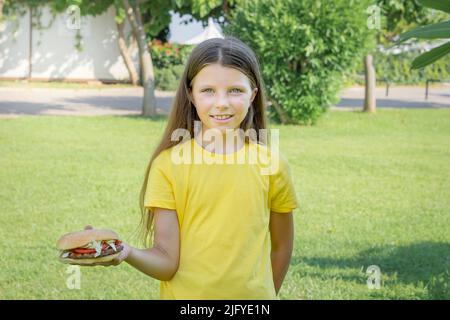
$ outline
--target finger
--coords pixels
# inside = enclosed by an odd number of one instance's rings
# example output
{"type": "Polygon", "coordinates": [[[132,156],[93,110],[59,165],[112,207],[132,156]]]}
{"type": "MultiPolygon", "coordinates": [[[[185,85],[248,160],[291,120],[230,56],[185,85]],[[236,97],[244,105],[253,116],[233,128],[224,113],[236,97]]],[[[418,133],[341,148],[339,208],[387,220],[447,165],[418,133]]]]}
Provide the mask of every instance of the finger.
{"type": "Polygon", "coordinates": [[[95,229],[90,225],[86,225],[84,229],[87,230],[95,229]]]}
{"type": "Polygon", "coordinates": [[[119,257],[118,257],[114,258],[114,259],[110,261],[110,264],[116,266],[119,264],[120,264],[121,261],[119,257]]]}
{"type": "Polygon", "coordinates": [[[92,265],[97,266],[108,266],[111,264],[107,263],[99,262],[100,263],[95,263],[92,265]]]}

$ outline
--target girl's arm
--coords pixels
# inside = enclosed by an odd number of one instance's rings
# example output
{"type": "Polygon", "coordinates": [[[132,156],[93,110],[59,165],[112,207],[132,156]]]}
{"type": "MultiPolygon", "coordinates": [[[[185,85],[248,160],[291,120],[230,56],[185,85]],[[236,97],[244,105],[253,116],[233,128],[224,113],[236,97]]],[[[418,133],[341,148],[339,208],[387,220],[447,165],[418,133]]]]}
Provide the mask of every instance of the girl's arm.
{"type": "MultiPolygon", "coordinates": [[[[159,280],[166,281],[170,280],[178,270],[179,260],[180,240],[178,219],[176,211],[162,208],[154,208],[154,244],[152,248],[146,249],[141,249],[135,248],[123,243],[124,248],[119,256],[112,261],[92,264],[106,266],[117,265],[125,261],[140,271],[150,276],[159,280]]],[[[93,228],[89,226],[85,228],[93,228]]]]}
{"type": "Polygon", "coordinates": [[[178,269],[179,261],[180,240],[178,219],[176,211],[162,208],[154,208],[154,244],[152,248],[148,249],[139,249],[130,247],[131,249],[125,261],[142,272],[150,276],[159,280],[168,281],[174,276],[178,269]]]}
{"type": "Polygon", "coordinates": [[[293,248],[294,232],[293,216],[292,212],[286,213],[278,213],[271,211],[269,229],[270,227],[271,243],[271,259],[273,275],[273,279],[277,296],[285,276],[288,270],[293,248]]]}

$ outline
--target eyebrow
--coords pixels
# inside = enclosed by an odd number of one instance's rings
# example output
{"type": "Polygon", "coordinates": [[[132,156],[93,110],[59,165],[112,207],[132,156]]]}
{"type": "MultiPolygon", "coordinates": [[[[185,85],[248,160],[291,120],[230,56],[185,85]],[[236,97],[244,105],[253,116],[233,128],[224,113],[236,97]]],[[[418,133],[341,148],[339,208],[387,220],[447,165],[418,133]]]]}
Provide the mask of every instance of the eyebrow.
{"type": "MultiPolygon", "coordinates": [[[[245,90],[246,86],[243,84],[235,84],[228,86],[229,88],[234,87],[244,88],[245,90]]],[[[201,89],[209,87],[215,87],[214,85],[206,84],[201,84],[203,85],[199,85],[200,90],[201,89]]]]}

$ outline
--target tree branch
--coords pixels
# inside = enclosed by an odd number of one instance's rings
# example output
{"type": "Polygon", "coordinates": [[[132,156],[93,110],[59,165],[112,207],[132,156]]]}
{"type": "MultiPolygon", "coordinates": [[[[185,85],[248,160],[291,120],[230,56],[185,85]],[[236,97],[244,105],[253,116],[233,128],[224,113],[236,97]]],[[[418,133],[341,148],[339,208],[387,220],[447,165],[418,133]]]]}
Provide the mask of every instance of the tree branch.
{"type": "Polygon", "coordinates": [[[135,18],[135,14],[133,9],[130,5],[128,0],[123,0],[124,8],[125,6],[125,11],[129,21],[132,28],[133,32],[135,38],[138,39],[138,26],[137,22],[135,18]]]}
{"type": "Polygon", "coordinates": [[[126,66],[129,73],[130,79],[132,83],[134,86],[138,85],[138,81],[139,81],[136,69],[130,56],[130,51],[128,46],[127,46],[125,37],[124,32],[124,22],[120,23],[116,22],[118,33],[118,44],[121,54],[126,66]]]}
{"type": "Polygon", "coordinates": [[[288,114],[286,112],[278,102],[274,99],[270,99],[270,101],[274,107],[276,112],[277,112],[280,117],[282,124],[287,124],[292,123],[292,121],[288,114]]]}

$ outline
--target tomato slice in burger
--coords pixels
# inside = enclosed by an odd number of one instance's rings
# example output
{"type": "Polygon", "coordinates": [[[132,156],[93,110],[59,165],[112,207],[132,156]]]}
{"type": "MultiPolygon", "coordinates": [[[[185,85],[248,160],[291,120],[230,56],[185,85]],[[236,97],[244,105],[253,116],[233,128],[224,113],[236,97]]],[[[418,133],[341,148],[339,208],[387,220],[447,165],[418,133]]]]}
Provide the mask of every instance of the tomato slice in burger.
{"type": "Polygon", "coordinates": [[[97,251],[94,249],[87,249],[77,248],[79,249],[74,249],[73,252],[83,254],[90,253],[94,253],[97,251]]]}

